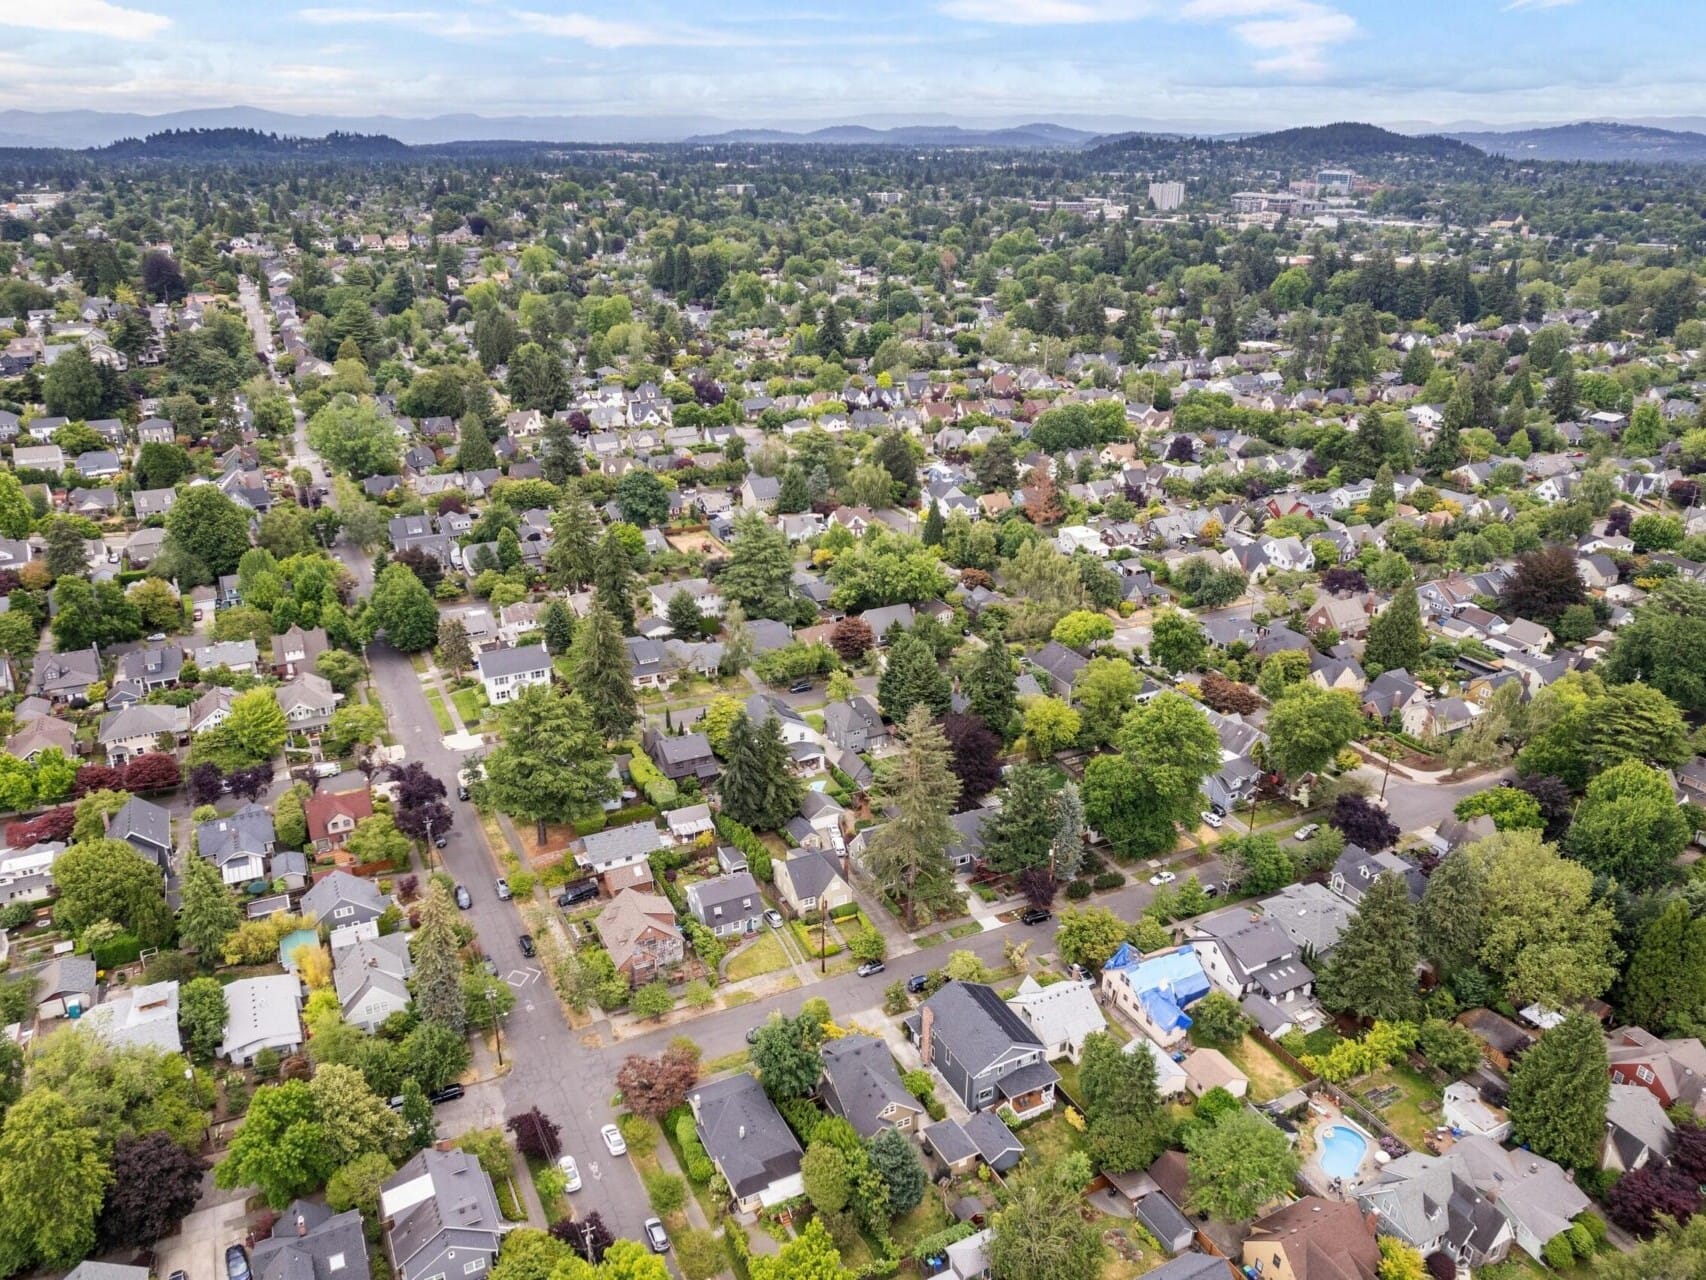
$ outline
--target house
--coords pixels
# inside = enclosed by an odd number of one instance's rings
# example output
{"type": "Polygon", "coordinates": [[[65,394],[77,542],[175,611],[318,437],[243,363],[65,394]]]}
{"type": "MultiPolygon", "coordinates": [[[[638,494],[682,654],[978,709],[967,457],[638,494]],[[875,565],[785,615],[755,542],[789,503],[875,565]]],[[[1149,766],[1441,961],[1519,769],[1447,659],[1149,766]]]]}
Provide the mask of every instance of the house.
{"type": "Polygon", "coordinates": [[[148,644],[121,655],[115,665],[115,680],[134,681],[147,693],[172,687],[180,678],[184,656],[181,648],[175,644],[148,644]]]}
{"type": "Polygon", "coordinates": [[[780,496],[780,479],[773,476],[763,476],[751,472],[738,489],[738,495],[742,509],[749,510],[773,511],[780,496]]]}
{"type": "Polygon", "coordinates": [[[1626,1174],[1669,1157],[1674,1143],[1675,1126],[1654,1095],[1644,1088],[1627,1084],[1613,1084],[1610,1089],[1606,1113],[1606,1131],[1602,1152],[1602,1168],[1626,1174]]]}
{"type": "Polygon", "coordinates": [[[478,671],[490,703],[497,706],[512,699],[524,688],[549,684],[552,677],[552,663],[542,643],[509,649],[502,648],[483,651],[477,661],[478,671]]]}
{"type": "Polygon", "coordinates": [[[1506,1257],[1513,1242],[1538,1260],[1548,1240],[1569,1229],[1575,1216],[1590,1208],[1590,1202],[1566,1172],[1550,1160],[1528,1151],[1510,1151],[1487,1138],[1465,1133],[1441,1157],[1413,1151],[1390,1162],[1358,1191],[1358,1203],[1377,1216],[1381,1232],[1400,1238],[1426,1256],[1441,1252],[1463,1267],[1476,1270],[1506,1257]]]}
{"type": "Polygon", "coordinates": [[[41,842],[19,850],[8,849],[0,850],[0,907],[22,904],[44,902],[54,894],[53,864],[66,845],[60,842],[41,842]]]}
{"type": "Polygon", "coordinates": [[[57,1018],[77,1018],[94,1006],[97,989],[97,968],[92,956],[67,954],[53,956],[36,975],[36,1017],[41,1020],[57,1018]]]}
{"type": "Polygon", "coordinates": [[[581,839],[582,848],[574,857],[575,863],[599,879],[601,887],[607,895],[613,896],[625,888],[650,889],[654,884],[649,859],[649,854],[666,847],[662,833],[652,823],[636,823],[590,834],[581,839]]]}
{"type": "Polygon", "coordinates": [[[1201,918],[1187,928],[1187,939],[1193,943],[1205,973],[1216,986],[1242,1002],[1249,996],[1276,1007],[1276,1012],[1296,1020],[1311,1006],[1314,974],[1300,958],[1300,948],[1272,918],[1258,915],[1243,907],[1230,907],[1201,918]]]}
{"type": "Polygon", "coordinates": [[[1419,901],[1425,888],[1426,878],[1417,865],[1389,850],[1371,854],[1355,844],[1348,844],[1334,865],[1327,886],[1337,895],[1353,905],[1357,904],[1380,876],[1394,873],[1405,880],[1408,893],[1413,901],[1419,901]]]}
{"type": "MultiPolygon", "coordinates": [[[[1215,1255],[1193,1251],[1181,1253],[1145,1274],[1145,1280],[1233,1280],[1238,1274],[1225,1259],[1215,1255]]],[[[1177,1215],[1177,1208],[1172,1206],[1170,1199],[1157,1193],[1145,1199],[1139,1206],[1139,1219],[1155,1235],[1155,1227],[1144,1216],[1143,1209],[1152,1199],[1164,1199],[1177,1215]]]]}
{"type": "Polygon", "coordinates": [[[303,1037],[300,1018],[301,982],[292,973],[236,980],[226,986],[227,1019],[224,1038],[219,1048],[219,1055],[237,1065],[251,1065],[259,1052],[270,1048],[281,1054],[293,1053],[301,1048],[303,1037]]]}
{"type": "Polygon", "coordinates": [[[1208,994],[1211,985],[1193,946],[1184,946],[1144,956],[1128,943],[1123,943],[1102,969],[1102,991],[1109,1000],[1151,1040],[1164,1049],[1172,1049],[1184,1040],[1192,1022],[1185,1009],[1208,994]]]}
{"type": "Polygon", "coordinates": [[[1058,1073],[1046,1062],[1045,1046],[1028,1025],[1002,1001],[993,987],[979,983],[954,982],[940,989],[904,1022],[907,1033],[918,1046],[923,1063],[936,1071],[970,1111],[984,1111],[999,1107],[1022,1120],[1052,1110],[1058,1073]]]}
{"type": "Polygon", "coordinates": [[[335,929],[375,921],[383,914],[388,904],[375,882],[335,869],[315,883],[301,898],[300,909],[302,914],[331,929],[335,929]]]}
{"type": "Polygon", "coordinates": [[[283,1210],[270,1235],[254,1244],[249,1261],[254,1280],[367,1280],[370,1275],[362,1215],[358,1208],[335,1214],[328,1207],[299,1199],[283,1210]]]}
{"type": "Polygon", "coordinates": [[[164,807],[132,795],[112,816],[107,823],[107,838],[126,841],[165,871],[169,867],[173,848],[171,815],[164,807]]]}
{"type": "Polygon", "coordinates": [[[754,1076],[743,1073],[695,1088],[689,1099],[697,1134],[716,1171],[722,1175],[740,1212],[749,1213],[804,1194],[800,1165],[803,1154],[799,1143],[754,1076]]]}
{"type": "Polygon", "coordinates": [[[1255,1221],[1243,1246],[1242,1260],[1248,1273],[1261,1275],[1266,1280],[1375,1280],[1382,1259],[1373,1222],[1357,1205],[1310,1195],[1301,1198],[1255,1221]]]}
{"type": "Polygon", "coordinates": [[[665,777],[675,782],[691,777],[703,783],[712,781],[721,773],[721,767],[705,734],[701,731],[672,736],[649,728],[642,737],[642,745],[647,755],[665,777]]]}
{"type": "Polygon", "coordinates": [[[101,660],[96,648],[90,648],[42,655],[36,660],[27,690],[57,703],[80,701],[86,697],[89,686],[102,679],[101,660]]]}
{"type": "Polygon", "coordinates": [[[68,1273],[64,1280],[150,1280],[150,1268],[146,1266],[136,1266],[103,1262],[94,1260],[84,1260],[68,1273]]]}
{"type": "Polygon", "coordinates": [[[1056,697],[1069,698],[1078,675],[1088,663],[1082,655],[1052,640],[1035,654],[1029,656],[1027,660],[1030,665],[1047,676],[1049,690],[1056,697]]]}
{"type": "Polygon", "coordinates": [[[678,844],[687,843],[714,832],[715,826],[709,804],[702,803],[669,811],[665,816],[666,825],[672,839],[678,844]]]}
{"type": "Polygon", "coordinates": [[[309,837],[315,850],[321,852],[342,847],[362,819],[373,816],[372,794],[364,789],[337,794],[321,790],[311,795],[303,806],[309,837]]]}
{"type": "Polygon", "coordinates": [[[324,629],[319,627],[306,629],[294,624],[289,629],[273,638],[271,650],[274,674],[287,679],[302,672],[313,671],[320,655],[329,649],[329,641],[324,629]]]}
{"type": "Polygon", "coordinates": [[[41,715],[30,720],[7,740],[5,746],[6,753],[26,762],[33,762],[40,753],[51,748],[57,749],[69,757],[75,754],[76,730],[68,720],[46,715],[41,715]]]}
{"type": "Polygon", "coordinates": [[[189,708],[169,705],[136,703],[104,716],[97,739],[105,751],[110,766],[121,767],[136,756],[162,750],[174,750],[189,733],[189,708]]]}
{"type": "Polygon", "coordinates": [[[1214,1048],[1195,1048],[1185,1056],[1181,1063],[1186,1076],[1186,1089],[1198,1099],[1215,1088],[1223,1089],[1235,1098],[1242,1098],[1248,1093],[1248,1078],[1224,1055],[1214,1048]]]}
{"type": "Polygon", "coordinates": [[[631,636],[624,639],[628,651],[631,683],[636,690],[664,688],[671,676],[673,666],[670,652],[659,640],[648,636],[631,636]]]}
{"type": "Polygon", "coordinates": [[[1501,1143],[1509,1136],[1511,1125],[1508,1116],[1502,1109],[1486,1102],[1475,1085],[1466,1081],[1455,1081],[1446,1087],[1443,1094],[1442,1114],[1446,1124],[1456,1131],[1473,1134],[1501,1143]]]}
{"type": "Polygon", "coordinates": [[[407,982],[413,971],[408,935],[399,933],[382,936],[365,937],[340,930],[335,933],[331,950],[334,987],[346,1022],[372,1034],[393,1013],[402,1012],[410,1007],[411,997],[407,982]]]}
{"type": "Polygon", "coordinates": [[[1652,1093],[1666,1109],[1680,1103],[1702,1112],[1702,1095],[1706,1082],[1706,1047],[1696,1038],[1661,1039],[1639,1027],[1623,1027],[1612,1032],[1608,1045],[1610,1079],[1613,1084],[1636,1084],[1652,1093]]]}
{"type": "Polygon", "coordinates": [[[666,898],[643,889],[622,889],[595,919],[594,926],[601,942],[619,972],[634,985],[642,985],[682,962],[685,952],[683,936],[677,925],[675,909],[666,898]]]}
{"type": "Polygon", "coordinates": [[[492,1182],[475,1157],[462,1151],[431,1148],[422,1149],[381,1185],[380,1215],[393,1280],[429,1280],[471,1277],[487,1273],[497,1254],[504,1229],[492,1182]]]}
{"type": "Polygon", "coordinates": [[[755,933],[760,928],[764,904],[758,887],[750,872],[743,871],[718,876],[689,885],[686,894],[689,909],[694,917],[719,937],[755,933]]]}
{"type": "Polygon", "coordinates": [[[208,671],[223,667],[235,674],[254,673],[258,665],[258,650],[253,640],[222,641],[193,648],[188,653],[202,671],[208,671]]]}
{"type": "Polygon", "coordinates": [[[1300,882],[1289,885],[1260,903],[1264,915],[1277,923],[1301,954],[1310,954],[1319,961],[1325,961],[1355,914],[1351,904],[1325,885],[1311,882],[1300,882]]]}
{"type": "Polygon", "coordinates": [[[258,804],[250,803],[227,817],[215,818],[199,824],[196,830],[196,846],[200,856],[214,863],[220,869],[225,885],[235,885],[264,878],[267,859],[274,851],[276,836],[271,814],[258,804]]]}
{"type": "Polygon", "coordinates": [[[856,695],[843,702],[832,703],[824,708],[825,736],[831,744],[856,753],[864,753],[886,743],[887,732],[876,704],[866,695],[856,695]]]}
{"type": "Polygon", "coordinates": [[[1021,1018],[1043,1044],[1047,1060],[1054,1061],[1063,1057],[1078,1063],[1085,1038],[1093,1032],[1105,1031],[1108,1025],[1099,1007],[1092,984],[1088,980],[1059,982],[1045,987],[1027,974],[1021,981],[1016,994],[1007,1001],[1008,1006],[1021,1018]]]}
{"type": "Polygon", "coordinates": [[[883,1041],[861,1033],[826,1041],[822,1048],[823,1076],[819,1091],[829,1112],[847,1119],[862,1138],[870,1139],[886,1126],[914,1133],[926,1117],[925,1109],[903,1084],[891,1052],[883,1041]]]}
{"type": "Polygon", "coordinates": [[[85,1011],[77,1023],[78,1027],[95,1035],[117,1048],[149,1048],[170,1053],[181,1053],[182,1047],[178,1023],[179,1003],[179,983],[173,980],[110,992],[105,1002],[85,1011]]]}
{"type": "Polygon", "coordinates": [[[784,860],[773,862],[774,883],[778,894],[796,916],[814,915],[821,910],[834,911],[853,902],[853,892],[843,876],[839,857],[824,849],[800,849],[784,860]]]}

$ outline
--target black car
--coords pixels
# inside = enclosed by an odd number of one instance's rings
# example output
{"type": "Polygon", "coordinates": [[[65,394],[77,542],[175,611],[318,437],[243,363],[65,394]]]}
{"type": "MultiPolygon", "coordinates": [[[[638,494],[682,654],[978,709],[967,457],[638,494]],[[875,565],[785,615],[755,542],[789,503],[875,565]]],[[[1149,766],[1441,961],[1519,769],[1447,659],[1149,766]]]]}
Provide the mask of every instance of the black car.
{"type": "Polygon", "coordinates": [[[464,1085],[453,1083],[427,1094],[428,1100],[432,1105],[437,1105],[462,1098],[465,1093],[464,1085]]]}
{"type": "Polygon", "coordinates": [[[560,908],[568,908],[597,897],[599,892],[597,881],[591,877],[566,885],[555,901],[560,908]]]}
{"type": "Polygon", "coordinates": [[[523,933],[519,938],[519,946],[524,957],[533,958],[536,954],[536,946],[532,935],[523,933]]]}
{"type": "Polygon", "coordinates": [[[250,1280],[250,1268],[247,1254],[242,1244],[232,1244],[225,1250],[225,1263],[227,1280],[250,1280]]]}
{"type": "Polygon", "coordinates": [[[906,991],[912,994],[922,993],[928,985],[930,974],[916,974],[906,979],[906,991]]]}
{"type": "Polygon", "coordinates": [[[1037,925],[1052,918],[1052,914],[1049,910],[1039,907],[1032,907],[1025,910],[1020,917],[1021,922],[1026,925],[1037,925]]]}
{"type": "Polygon", "coordinates": [[[794,694],[801,694],[810,692],[813,687],[812,681],[808,680],[799,680],[789,686],[788,692],[794,694]]]}

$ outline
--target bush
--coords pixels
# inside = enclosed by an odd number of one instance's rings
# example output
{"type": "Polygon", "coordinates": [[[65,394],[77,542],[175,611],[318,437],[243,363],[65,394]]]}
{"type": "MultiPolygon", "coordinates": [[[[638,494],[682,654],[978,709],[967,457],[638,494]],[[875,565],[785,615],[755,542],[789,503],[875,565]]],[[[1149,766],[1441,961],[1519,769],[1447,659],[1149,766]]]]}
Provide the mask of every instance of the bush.
{"type": "Polygon", "coordinates": [[[649,1200],[655,1212],[662,1216],[666,1216],[679,1210],[684,1206],[687,1193],[685,1184],[679,1176],[659,1171],[643,1171],[642,1180],[646,1188],[649,1200]]]}
{"type": "Polygon", "coordinates": [[[1093,890],[1100,891],[1118,888],[1126,883],[1126,878],[1119,872],[1110,870],[1095,876],[1091,883],[1093,890]]]}
{"type": "Polygon", "coordinates": [[[631,1153],[643,1156],[650,1153],[655,1147],[659,1132],[654,1125],[642,1117],[626,1113],[618,1118],[617,1125],[631,1153]]]}
{"type": "Polygon", "coordinates": [[[691,1111],[679,1108],[674,1120],[674,1133],[682,1152],[685,1171],[692,1182],[701,1186],[708,1183],[715,1170],[697,1135],[691,1111]]]}
{"type": "Polygon", "coordinates": [[[1575,1259],[1575,1252],[1571,1241],[1569,1232],[1565,1231],[1555,1236],[1545,1244],[1542,1250],[1543,1260],[1554,1269],[1560,1270],[1568,1268],[1575,1259]]]}
{"type": "Polygon", "coordinates": [[[673,1241],[675,1258],[686,1280],[710,1280],[726,1269],[726,1257],[721,1242],[707,1231],[690,1230],[674,1236],[673,1241]]]}
{"type": "Polygon", "coordinates": [[[1587,1234],[1594,1250],[1607,1239],[1608,1229],[1605,1220],[1592,1211],[1584,1211],[1575,1218],[1574,1226],[1583,1229],[1587,1234]]]}
{"type": "Polygon", "coordinates": [[[92,955],[98,968],[108,970],[135,962],[139,959],[142,946],[141,940],[129,932],[122,932],[93,948],[92,955]]]}
{"type": "Polygon", "coordinates": [[[1072,881],[1066,888],[1065,895],[1069,900],[1078,901],[1089,897],[1093,890],[1092,881],[1080,879],[1072,881]]]}

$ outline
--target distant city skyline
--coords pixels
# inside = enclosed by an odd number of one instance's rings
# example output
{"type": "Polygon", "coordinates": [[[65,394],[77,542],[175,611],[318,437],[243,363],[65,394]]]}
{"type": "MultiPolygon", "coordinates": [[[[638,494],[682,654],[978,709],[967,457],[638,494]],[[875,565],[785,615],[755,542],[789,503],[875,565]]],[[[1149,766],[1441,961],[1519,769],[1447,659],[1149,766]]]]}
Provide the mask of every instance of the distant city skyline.
{"type": "Polygon", "coordinates": [[[1655,50],[1686,50],[1706,34],[1706,11],[1690,0],[1439,0],[1423,6],[1376,0],[873,0],[857,5],[778,6],[771,0],[555,4],[545,0],[368,0],[278,5],[222,0],[0,0],[0,109],[158,113],[242,105],[297,114],[426,117],[442,114],[609,116],[800,128],[842,121],[1016,123],[1047,119],[1097,130],[1147,124],[1202,130],[1254,130],[1350,119],[1414,128],[1706,115],[1706,87],[1686,70],[1686,59],[1654,57],[1655,50]]]}

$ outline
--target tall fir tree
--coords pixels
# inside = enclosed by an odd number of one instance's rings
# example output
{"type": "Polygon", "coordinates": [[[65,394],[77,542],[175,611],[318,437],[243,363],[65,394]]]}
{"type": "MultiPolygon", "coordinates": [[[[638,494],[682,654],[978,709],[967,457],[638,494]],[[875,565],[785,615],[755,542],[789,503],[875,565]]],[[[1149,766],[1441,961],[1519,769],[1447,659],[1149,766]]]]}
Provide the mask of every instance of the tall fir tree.
{"type": "Polygon", "coordinates": [[[1551,1029],[1523,1055],[1512,1073],[1508,1107],[1514,1140],[1570,1169],[1589,1170],[1599,1166],[1609,1092],[1609,1062],[1604,1036],[1599,1024],[1584,1012],[1573,1011],[1551,1029]]]}
{"type": "Polygon", "coordinates": [[[1055,878],[1060,884],[1076,878],[1084,863],[1086,852],[1084,833],[1086,825],[1082,801],[1076,784],[1067,780],[1055,797],[1052,845],[1055,878]]]}
{"type": "Polygon", "coordinates": [[[1706,1019],[1706,920],[1692,918],[1687,902],[1675,897],[1646,927],[1624,973],[1620,1000],[1624,1021],[1663,1036],[1695,1036],[1706,1019]]]}
{"type": "Polygon", "coordinates": [[[593,580],[599,536],[599,520],[584,498],[577,493],[570,495],[552,515],[552,544],[545,557],[545,566],[554,586],[578,589],[593,580]]]}
{"type": "Polygon", "coordinates": [[[235,901],[214,864],[205,858],[192,856],[186,859],[182,887],[182,906],[179,918],[178,934],[181,945],[196,951],[204,966],[210,967],[220,961],[224,941],[240,927],[241,919],[235,901]]]}
{"type": "Polygon", "coordinates": [[[925,705],[915,705],[898,732],[903,750],[881,762],[872,796],[874,810],[893,810],[894,817],[870,833],[865,863],[882,893],[899,904],[908,930],[916,927],[919,909],[955,896],[953,869],[945,853],[958,836],[949,816],[959,789],[946,737],[925,705]]]}
{"type": "Polygon", "coordinates": [[[945,524],[938,502],[933,497],[922,530],[921,540],[926,547],[939,547],[943,540],[945,524]]]}
{"type": "Polygon", "coordinates": [[[574,688],[586,702],[600,732],[607,741],[617,741],[627,734],[637,718],[637,705],[632,683],[630,653],[615,619],[597,600],[576,628],[569,653],[574,688]]]}
{"type": "Polygon", "coordinates": [[[1055,799],[1051,784],[1051,770],[1036,764],[1021,764],[1010,769],[1002,789],[1002,804],[983,826],[982,837],[985,856],[992,867],[1005,874],[1015,875],[1035,867],[1047,867],[1056,826],[1055,799]]]}
{"type": "Polygon", "coordinates": [[[1406,581],[1397,588],[1389,605],[1370,624],[1363,660],[1365,665],[1382,670],[1413,669],[1426,651],[1427,641],[1421,622],[1419,606],[1413,581],[1406,581]]]}
{"type": "Polygon", "coordinates": [[[467,473],[496,469],[497,460],[494,448],[482,422],[472,414],[463,417],[459,425],[458,444],[456,463],[458,470],[467,473]]]}
{"type": "Polygon", "coordinates": [[[890,647],[885,668],[878,681],[878,699],[882,713],[895,722],[905,721],[914,705],[923,704],[934,717],[945,714],[951,702],[951,682],[938,666],[934,650],[922,639],[909,632],[899,636],[890,647]]]}
{"type": "Polygon", "coordinates": [[[972,712],[980,717],[991,729],[1004,738],[1009,734],[1016,707],[1016,672],[1013,660],[1001,635],[997,633],[989,637],[986,647],[976,654],[962,679],[962,687],[972,712]]]}
{"type": "Polygon", "coordinates": [[[421,909],[419,926],[411,938],[414,972],[410,983],[415,1011],[423,1020],[439,1024],[459,1033],[464,1030],[466,1019],[461,974],[460,948],[455,929],[455,912],[447,886],[441,878],[433,878],[421,909]]]}
{"type": "Polygon", "coordinates": [[[547,602],[541,617],[541,631],[548,653],[558,655],[568,651],[572,643],[575,631],[573,616],[565,602],[561,599],[553,598],[547,602]]]}
{"type": "Polygon", "coordinates": [[[599,542],[593,562],[594,598],[608,616],[615,620],[623,635],[633,635],[635,624],[635,607],[633,598],[634,568],[629,552],[612,529],[599,542]]]}
{"type": "Polygon", "coordinates": [[[1356,911],[1337,941],[1318,984],[1318,994],[1325,1008],[1366,1018],[1398,1021],[1412,1016],[1416,1007],[1419,946],[1415,912],[1404,878],[1391,872],[1378,877],[1363,896],[1356,911]]]}
{"type": "Polygon", "coordinates": [[[777,717],[770,715],[760,724],[753,724],[744,713],[735,720],[728,737],[726,762],[719,786],[723,813],[753,830],[777,830],[798,812],[802,785],[789,769],[790,757],[777,717]]]}
{"type": "Polygon", "coordinates": [[[780,513],[789,514],[804,512],[810,506],[811,498],[804,471],[797,465],[789,465],[782,472],[776,510],[780,513]]]}

